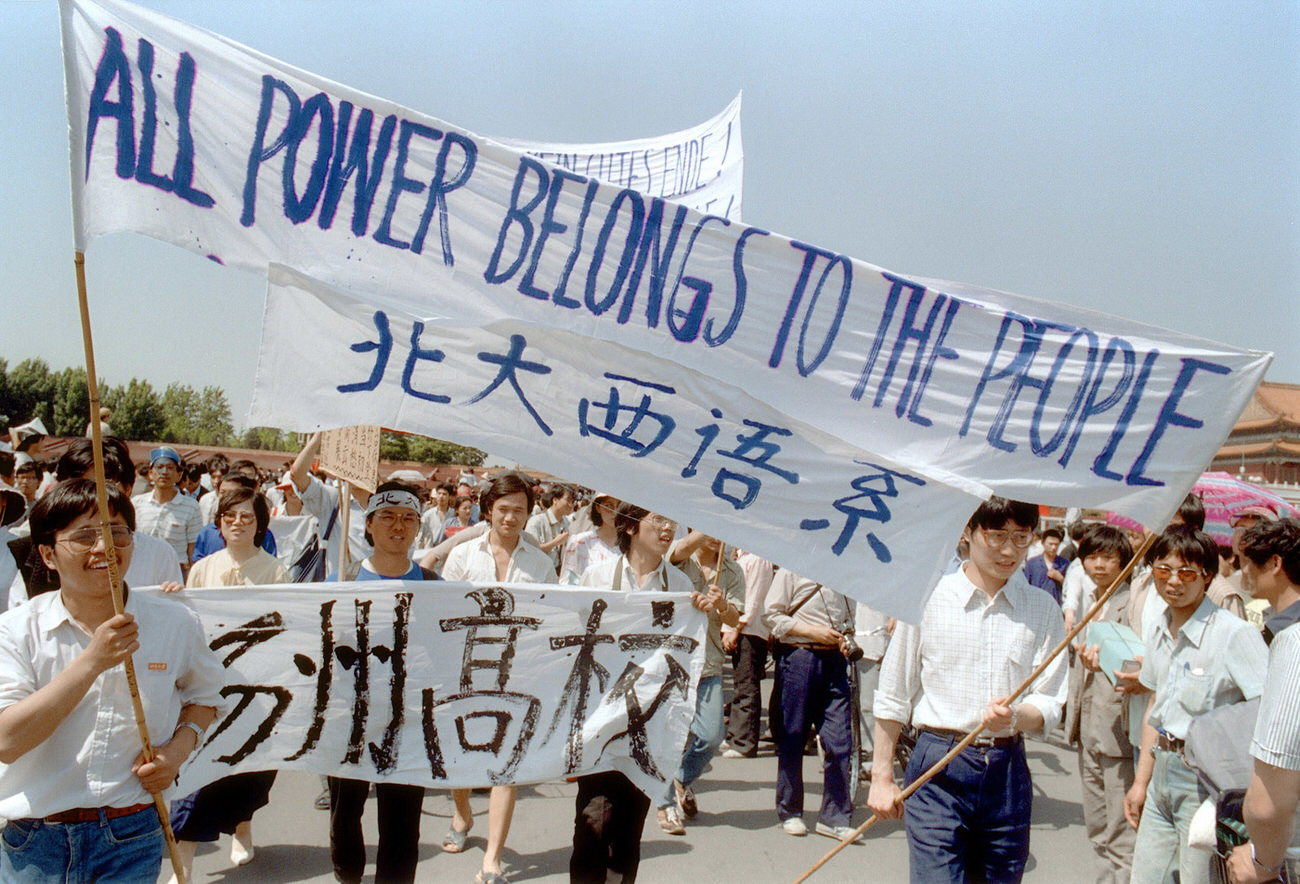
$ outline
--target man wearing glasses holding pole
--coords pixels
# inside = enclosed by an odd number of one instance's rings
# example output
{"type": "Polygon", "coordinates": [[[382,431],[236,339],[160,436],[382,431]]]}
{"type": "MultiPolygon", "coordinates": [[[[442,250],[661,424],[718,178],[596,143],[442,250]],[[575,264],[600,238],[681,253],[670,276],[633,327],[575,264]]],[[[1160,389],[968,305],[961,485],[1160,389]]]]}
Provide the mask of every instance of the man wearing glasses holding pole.
{"type": "Polygon", "coordinates": [[[899,623],[884,659],[874,707],[876,729],[869,806],[881,819],[905,818],[912,882],[984,880],[1019,881],[1028,857],[1032,791],[1022,735],[1051,732],[1059,719],[1067,690],[1065,657],[1059,656],[1035,679],[1021,701],[1011,706],[1006,700],[1065,637],[1061,613],[1052,597],[1029,585],[1020,569],[1038,523],[1037,505],[992,497],[973,514],[962,536],[969,544],[969,557],[958,570],[939,581],[923,611],[920,627],[899,623]],[[907,783],[914,781],[973,730],[985,732],[900,806],[892,759],[902,726],[909,721],[919,732],[906,772],[907,783]]]}

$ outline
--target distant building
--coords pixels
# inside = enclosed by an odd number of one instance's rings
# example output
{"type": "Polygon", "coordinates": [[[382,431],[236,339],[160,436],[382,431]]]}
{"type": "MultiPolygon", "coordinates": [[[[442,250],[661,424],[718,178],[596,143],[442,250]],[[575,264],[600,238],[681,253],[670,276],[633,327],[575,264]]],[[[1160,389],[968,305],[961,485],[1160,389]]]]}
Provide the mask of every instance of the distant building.
{"type": "Polygon", "coordinates": [[[1293,502],[1300,502],[1300,385],[1264,382],[1259,387],[1212,463],[1210,469],[1222,471],[1268,486],[1281,496],[1293,502]]]}

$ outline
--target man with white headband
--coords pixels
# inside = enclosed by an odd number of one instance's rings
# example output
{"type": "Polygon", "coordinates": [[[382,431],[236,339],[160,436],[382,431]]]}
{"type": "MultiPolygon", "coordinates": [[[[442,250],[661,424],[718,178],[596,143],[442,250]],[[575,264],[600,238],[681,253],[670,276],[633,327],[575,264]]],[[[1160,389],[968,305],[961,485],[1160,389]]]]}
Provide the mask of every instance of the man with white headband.
{"type": "MultiPolygon", "coordinates": [[[[416,490],[399,482],[384,482],[370,496],[365,513],[365,539],[373,548],[373,553],[362,561],[349,564],[343,580],[437,580],[437,576],[410,559],[410,550],[420,530],[421,505],[416,490]]],[[[375,788],[381,825],[376,860],[376,880],[387,882],[413,882],[418,859],[420,815],[424,796],[424,787],[395,783],[377,783],[375,788]]],[[[369,781],[329,777],[330,809],[330,849],[336,879],[345,884],[360,884],[366,860],[361,820],[370,787],[369,781]]]]}

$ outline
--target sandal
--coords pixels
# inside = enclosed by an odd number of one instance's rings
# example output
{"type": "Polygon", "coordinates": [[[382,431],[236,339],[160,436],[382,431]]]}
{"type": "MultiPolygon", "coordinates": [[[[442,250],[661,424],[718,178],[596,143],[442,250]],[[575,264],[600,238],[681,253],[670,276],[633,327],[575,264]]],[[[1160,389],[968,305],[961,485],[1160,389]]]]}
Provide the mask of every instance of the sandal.
{"type": "Polygon", "coordinates": [[[472,826],[472,822],[470,827],[463,831],[456,830],[453,824],[449,826],[448,832],[444,837],[442,845],[444,852],[453,853],[459,853],[464,851],[468,835],[472,826]]]}
{"type": "Polygon", "coordinates": [[[509,884],[508,880],[504,875],[480,870],[475,877],[476,884],[509,884]]]}

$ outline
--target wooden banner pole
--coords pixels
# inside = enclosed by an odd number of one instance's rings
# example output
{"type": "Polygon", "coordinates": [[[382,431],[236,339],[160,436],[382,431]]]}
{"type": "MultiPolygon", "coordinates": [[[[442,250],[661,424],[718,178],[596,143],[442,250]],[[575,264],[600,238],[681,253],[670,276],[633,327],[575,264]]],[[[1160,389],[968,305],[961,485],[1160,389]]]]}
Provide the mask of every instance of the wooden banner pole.
{"type": "MultiPolygon", "coordinates": [[[[100,404],[88,305],[84,253],[78,250],[74,256],[87,379],[94,470],[103,544],[111,588],[113,605],[116,615],[125,613],[122,580],[117,552],[112,540],[111,517],[108,506],[102,432],[99,416],[100,404]]],[[[128,657],[123,663],[144,758],[151,762],[155,756],[149,734],[132,658],[128,657]]],[[[151,792],[164,833],[176,880],[181,884],[188,884],[170,821],[168,808],[160,792],[151,792]]]]}
{"type": "MultiPolygon", "coordinates": [[[[1053,661],[1070,646],[1081,631],[1101,610],[1104,605],[1122,584],[1128,579],[1137,563],[1151,547],[1158,535],[1149,533],[1132,558],[1112,583],[1087,612],[1051,653],[1005,701],[1008,706],[1021,696],[1053,661]]],[[[949,750],[945,755],[900,793],[896,803],[901,803],[936,775],[966,748],[977,739],[983,728],[977,727],[949,750]]],[[[875,813],[799,876],[792,884],[801,884],[806,881],[831,859],[848,845],[852,843],[880,819],[875,813]]]]}

